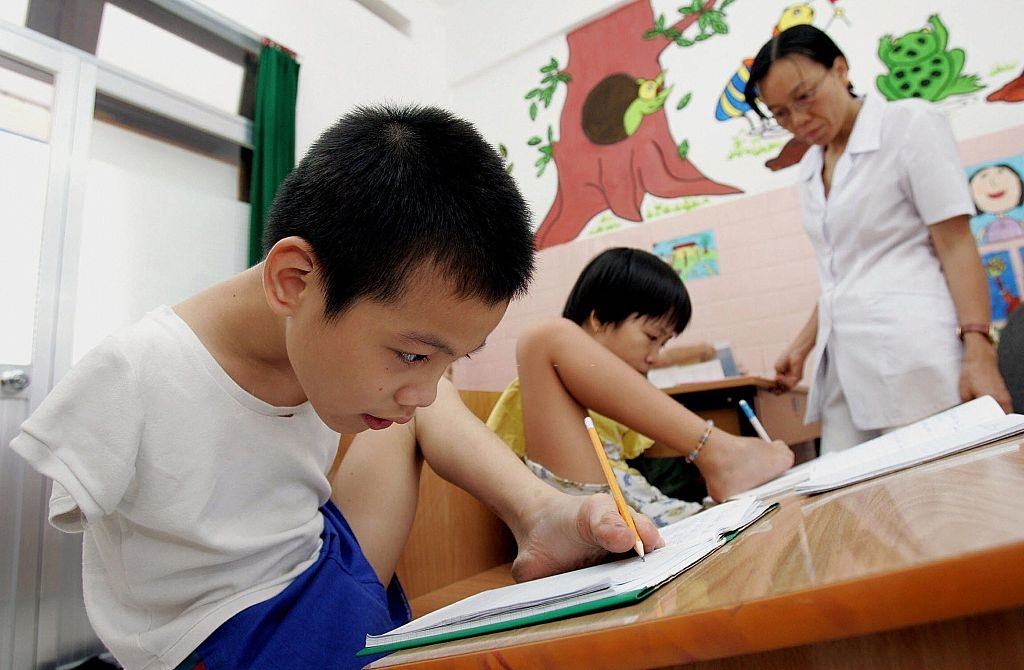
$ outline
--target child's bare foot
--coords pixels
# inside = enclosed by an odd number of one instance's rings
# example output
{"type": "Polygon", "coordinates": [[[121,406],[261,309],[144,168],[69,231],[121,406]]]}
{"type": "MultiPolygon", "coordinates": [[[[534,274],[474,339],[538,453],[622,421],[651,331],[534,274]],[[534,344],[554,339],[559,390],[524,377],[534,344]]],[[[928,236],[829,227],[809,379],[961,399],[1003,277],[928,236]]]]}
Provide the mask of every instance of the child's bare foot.
{"type": "MultiPolygon", "coordinates": [[[[594,564],[611,552],[619,553],[631,551],[636,537],[623,521],[611,497],[606,494],[597,494],[587,497],[579,497],[558,493],[548,500],[527,523],[524,537],[517,536],[519,551],[512,568],[513,576],[517,581],[526,581],[594,564]]],[[[654,523],[646,516],[633,512],[633,520],[648,552],[665,545],[654,523]]]]}
{"type": "Polygon", "coordinates": [[[758,438],[739,437],[715,429],[695,462],[704,477],[710,496],[717,501],[722,501],[774,478],[792,466],[794,461],[794,454],[784,442],[778,440],[768,443],[758,438]]]}

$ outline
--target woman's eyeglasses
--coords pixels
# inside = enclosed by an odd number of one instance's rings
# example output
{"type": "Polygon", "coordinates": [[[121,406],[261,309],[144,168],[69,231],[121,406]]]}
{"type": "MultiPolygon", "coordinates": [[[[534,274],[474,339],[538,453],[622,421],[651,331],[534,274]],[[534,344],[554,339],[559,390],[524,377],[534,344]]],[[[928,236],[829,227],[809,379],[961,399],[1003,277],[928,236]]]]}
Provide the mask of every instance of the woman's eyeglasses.
{"type": "Polygon", "coordinates": [[[818,93],[821,87],[832,72],[831,68],[812,85],[807,86],[800,92],[791,98],[789,105],[781,106],[771,106],[769,109],[776,121],[783,126],[787,125],[791,120],[793,113],[798,113],[805,112],[813,104],[818,93]]]}

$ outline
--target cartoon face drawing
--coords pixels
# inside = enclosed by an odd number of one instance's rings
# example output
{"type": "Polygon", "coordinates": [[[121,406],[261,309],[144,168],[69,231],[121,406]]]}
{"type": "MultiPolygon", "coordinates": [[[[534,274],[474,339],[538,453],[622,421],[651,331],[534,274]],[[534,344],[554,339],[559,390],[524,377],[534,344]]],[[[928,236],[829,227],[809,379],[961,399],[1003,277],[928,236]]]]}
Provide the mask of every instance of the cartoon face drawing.
{"type": "Polygon", "coordinates": [[[638,97],[643,100],[653,100],[656,96],[663,81],[664,77],[664,73],[660,73],[656,79],[638,79],[637,82],[639,86],[638,91],[638,97]]]}
{"type": "Polygon", "coordinates": [[[969,182],[971,194],[979,213],[989,213],[1001,216],[1018,207],[1024,202],[1024,184],[1020,175],[1010,166],[1001,164],[988,167],[979,170],[971,177],[969,182]]]}

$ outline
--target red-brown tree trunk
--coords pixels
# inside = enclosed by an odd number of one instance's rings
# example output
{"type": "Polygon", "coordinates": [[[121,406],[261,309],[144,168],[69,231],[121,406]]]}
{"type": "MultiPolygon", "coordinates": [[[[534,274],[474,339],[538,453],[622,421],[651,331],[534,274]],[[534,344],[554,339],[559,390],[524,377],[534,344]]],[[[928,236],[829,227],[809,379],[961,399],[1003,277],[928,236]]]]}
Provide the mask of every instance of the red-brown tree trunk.
{"type": "MultiPolygon", "coordinates": [[[[536,235],[536,246],[541,249],[573,240],[593,216],[607,209],[623,219],[641,222],[640,206],[646,193],[665,198],[704,194],[728,194],[741,192],[737,188],[716,182],[703,175],[689,160],[680,157],[663,108],[645,118],[633,135],[613,144],[596,145],[584,133],[582,123],[583,104],[593,88],[610,74],[623,73],[633,78],[655,78],[660,71],[659,53],[672,43],[664,36],[644,41],[643,34],[655,24],[649,0],[638,0],[567,35],[569,57],[564,71],[572,77],[567,85],[567,98],[560,117],[559,140],[554,143],[552,154],[558,173],[558,187],[555,199],[536,235]]],[[[698,17],[690,15],[673,26],[683,31],[698,17]]],[[[681,81],[680,73],[668,73],[668,80],[681,81]]],[[[707,0],[704,7],[711,10],[716,0],[707,0]]]]}

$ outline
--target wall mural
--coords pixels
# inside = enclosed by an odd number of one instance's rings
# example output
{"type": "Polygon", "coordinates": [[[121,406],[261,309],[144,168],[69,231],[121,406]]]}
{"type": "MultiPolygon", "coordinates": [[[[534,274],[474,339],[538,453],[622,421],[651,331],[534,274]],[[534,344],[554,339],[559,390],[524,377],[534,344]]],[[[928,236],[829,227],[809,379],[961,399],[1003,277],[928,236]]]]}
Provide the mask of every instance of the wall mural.
{"type": "MultiPolygon", "coordinates": [[[[535,129],[526,142],[533,152],[533,175],[558,182],[536,234],[538,249],[571,241],[582,233],[597,234],[710,203],[717,197],[744,193],[751,188],[735,182],[746,177],[754,189],[767,181],[748,177],[759,163],[773,173],[798,163],[808,147],[750,108],[743,96],[754,49],[761,42],[750,33],[733,41],[734,13],[752,5],[729,0],[683,0],[671,12],[661,0],[635,0],[565,35],[568,56],[550,57],[539,69],[539,81],[525,93],[527,111],[535,129]],[[707,109],[708,122],[737,127],[727,146],[720,131],[710,137],[694,124],[690,109],[707,109]],[[709,52],[709,44],[742,44],[730,66],[721,67],[724,49],[712,45],[710,61],[699,55],[709,52]],[[703,87],[717,79],[712,101],[703,87]],[[700,143],[696,159],[692,142],[700,143]],[[721,154],[706,153],[710,145],[721,154]]],[[[1024,101],[1024,76],[1019,60],[1002,60],[981,74],[964,38],[986,39],[976,31],[956,30],[965,17],[953,4],[936,0],[937,7],[918,28],[906,22],[915,12],[903,11],[900,17],[866,23],[867,16],[851,17],[842,4],[852,0],[807,0],[803,2],[779,2],[772,18],[765,20],[767,10],[758,5],[764,40],[795,25],[808,24],[843,33],[834,37],[848,53],[853,19],[862,18],[860,50],[851,64],[863,83],[869,82],[889,101],[916,97],[954,109],[973,103],[1016,103],[1024,101]]],[[[991,177],[1010,176],[993,168],[977,177],[979,187],[991,177]]],[[[1005,222],[994,227],[992,233],[1002,235],[1005,222]]],[[[1019,176],[1023,168],[1008,168],[1019,176]]]]}
{"type": "MultiPolygon", "coordinates": [[[[765,119],[758,115],[745,100],[745,90],[754,57],[744,58],[738,70],[733,74],[719,98],[715,108],[715,119],[721,122],[739,118],[746,120],[749,126],[747,132],[734,135],[733,146],[726,159],[731,160],[744,156],[755,156],[772,153],[781,148],[777,155],[765,162],[765,166],[775,172],[800,162],[799,161],[810,146],[794,138],[771,119],[765,119]]],[[[802,2],[784,8],[778,21],[770,33],[774,36],[795,25],[813,25],[816,13],[813,7],[807,2],[802,2]]],[[[840,8],[834,8],[829,24],[838,16],[850,23],[840,8]]]]}
{"type": "Polygon", "coordinates": [[[886,75],[879,75],[876,80],[877,89],[889,100],[897,100],[915,97],[935,102],[951,96],[971,94],[984,88],[977,75],[962,73],[967,56],[962,48],[948,48],[949,32],[939,16],[935,14],[929,17],[927,26],[919,30],[907,33],[898,38],[886,34],[879,41],[878,56],[889,71],[886,75]]]}
{"type": "Polygon", "coordinates": [[[568,34],[569,59],[562,71],[554,60],[542,69],[542,85],[527,93],[532,117],[536,113],[536,99],[547,106],[551,101],[550,91],[560,83],[566,86],[566,99],[560,115],[558,140],[549,126],[545,141],[536,135],[528,141],[541,152],[536,164],[540,174],[550,161],[558,167],[557,195],[536,233],[537,246],[543,248],[575,239],[592,216],[606,210],[627,221],[642,222],[640,207],[645,195],[650,194],[665,198],[742,192],[738,188],[707,177],[687,159],[688,141],[677,141],[670,132],[663,108],[675,85],[665,86],[666,76],[659,64],[659,53],[670,47],[688,48],[729,31],[725,11],[735,0],[696,0],[679,8],[679,18],[669,22],[663,14],[655,19],[649,0],[637,0],[568,34]]]}
{"type": "Polygon", "coordinates": [[[1010,102],[1014,103],[1024,101],[1024,70],[1016,78],[1010,81],[997,90],[986,96],[986,100],[990,102],[1010,102]]]}
{"type": "Polygon", "coordinates": [[[971,230],[977,241],[989,282],[991,308],[994,321],[1000,322],[1021,305],[1020,286],[1024,286],[1024,154],[966,167],[969,188],[976,208],[976,214],[971,220],[971,230]]]}

